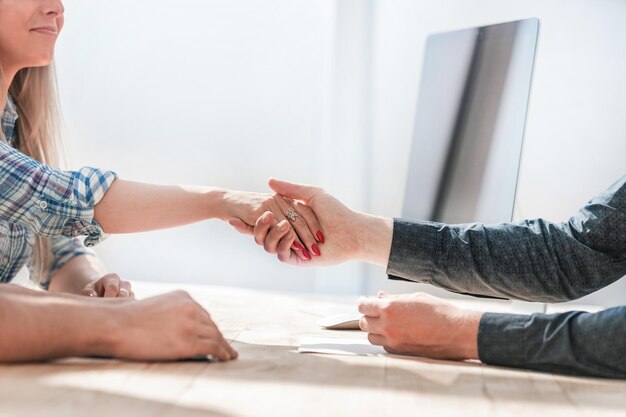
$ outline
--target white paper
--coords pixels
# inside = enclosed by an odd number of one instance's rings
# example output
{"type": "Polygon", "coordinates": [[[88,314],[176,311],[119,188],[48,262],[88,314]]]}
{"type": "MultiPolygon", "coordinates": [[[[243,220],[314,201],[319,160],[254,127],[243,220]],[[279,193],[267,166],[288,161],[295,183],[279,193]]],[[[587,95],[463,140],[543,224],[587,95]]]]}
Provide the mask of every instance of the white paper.
{"type": "Polygon", "coordinates": [[[299,339],[300,345],[298,352],[303,353],[316,353],[342,355],[365,356],[378,356],[383,355],[387,352],[380,346],[371,345],[368,340],[356,339],[322,338],[314,337],[304,337],[299,339]]]}

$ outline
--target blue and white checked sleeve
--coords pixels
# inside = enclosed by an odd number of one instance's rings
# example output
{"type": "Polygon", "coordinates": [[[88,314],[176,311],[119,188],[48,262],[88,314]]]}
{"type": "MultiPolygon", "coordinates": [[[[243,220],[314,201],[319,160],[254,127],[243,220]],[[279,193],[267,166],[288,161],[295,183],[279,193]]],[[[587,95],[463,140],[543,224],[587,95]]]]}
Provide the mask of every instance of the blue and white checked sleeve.
{"type": "Polygon", "coordinates": [[[4,143],[0,142],[0,219],[13,223],[26,225],[34,230],[36,234],[49,237],[58,236],[74,237],[85,234],[85,246],[92,246],[107,238],[101,227],[94,219],[94,207],[102,198],[112,183],[117,178],[117,174],[111,171],[102,171],[96,168],[84,167],[77,171],[65,171],[54,169],[27,156],[4,143]]]}
{"type": "Polygon", "coordinates": [[[77,256],[86,255],[96,256],[95,252],[83,244],[79,238],[70,238],[63,236],[57,236],[52,238],[51,237],[51,242],[53,258],[53,262],[50,269],[50,277],[53,275],[65,265],[77,256]]]}
{"type": "MultiPolygon", "coordinates": [[[[71,238],[64,236],[49,237],[51,243],[52,261],[45,277],[35,280],[42,288],[47,290],[50,284],[52,277],[56,273],[68,263],[76,257],[84,255],[96,256],[95,252],[83,244],[79,238],[71,238]]],[[[32,263],[30,263],[29,266],[31,276],[37,272],[32,269],[32,263]]]]}

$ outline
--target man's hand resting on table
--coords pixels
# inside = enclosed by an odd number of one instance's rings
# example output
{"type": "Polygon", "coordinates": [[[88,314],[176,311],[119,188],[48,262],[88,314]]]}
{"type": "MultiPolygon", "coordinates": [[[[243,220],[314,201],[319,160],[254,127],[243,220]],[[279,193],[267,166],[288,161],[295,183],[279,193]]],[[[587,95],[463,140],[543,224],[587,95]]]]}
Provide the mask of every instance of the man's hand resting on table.
{"type": "Polygon", "coordinates": [[[30,290],[16,285],[0,284],[0,329],[2,333],[0,340],[0,362],[22,362],[81,356],[96,356],[149,361],[174,360],[211,355],[223,361],[237,358],[237,353],[223,337],[207,311],[183,291],[176,291],[141,300],[113,298],[87,297],[64,293],[54,293],[30,290]]]}
{"type": "Polygon", "coordinates": [[[365,315],[360,322],[361,329],[369,333],[368,338],[372,344],[382,346],[391,353],[430,357],[432,358],[461,360],[466,359],[478,359],[477,344],[478,327],[482,313],[459,308],[446,301],[424,293],[390,295],[380,291],[377,297],[363,297],[359,300],[358,311],[365,315]]]}
{"type": "Polygon", "coordinates": [[[111,353],[116,357],[140,360],[173,360],[205,355],[211,355],[223,361],[235,359],[239,356],[225,339],[207,311],[184,291],[176,291],[139,301],[116,304],[114,316],[118,326],[117,337],[113,338],[113,348],[111,353]]]}

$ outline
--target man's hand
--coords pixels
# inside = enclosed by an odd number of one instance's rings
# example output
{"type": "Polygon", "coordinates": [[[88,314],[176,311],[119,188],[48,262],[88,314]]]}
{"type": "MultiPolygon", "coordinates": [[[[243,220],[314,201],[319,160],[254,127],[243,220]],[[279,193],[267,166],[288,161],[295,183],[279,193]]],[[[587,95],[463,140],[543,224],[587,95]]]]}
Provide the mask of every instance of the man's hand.
{"type": "Polygon", "coordinates": [[[76,294],[36,291],[9,284],[0,284],[0,328],[4,334],[0,341],[0,362],[20,362],[79,356],[96,356],[155,361],[184,359],[199,356],[211,355],[223,361],[237,358],[237,353],[224,338],[206,310],[191,298],[186,292],[176,291],[139,301],[133,300],[119,302],[113,298],[96,298],[91,300],[76,294]]]}
{"type": "Polygon", "coordinates": [[[183,291],[176,291],[143,300],[124,303],[117,303],[113,306],[113,312],[109,318],[112,322],[115,329],[113,336],[114,340],[112,352],[103,351],[103,354],[121,358],[140,360],[172,360],[211,355],[223,361],[235,359],[239,356],[224,338],[207,311],[183,291]]]}
{"type": "Polygon", "coordinates": [[[363,260],[383,265],[387,264],[391,243],[392,221],[352,211],[335,198],[319,187],[290,183],[270,178],[269,187],[278,194],[277,198],[286,198],[305,219],[314,215],[325,232],[322,238],[324,242],[323,253],[309,261],[304,261],[291,250],[295,238],[290,228],[279,226],[272,212],[266,212],[257,221],[254,228],[255,241],[264,247],[267,252],[276,253],[281,261],[294,265],[309,266],[336,265],[349,260],[363,260]]]}
{"type": "Polygon", "coordinates": [[[364,316],[360,322],[361,329],[369,333],[368,338],[372,344],[382,346],[391,353],[429,357],[433,358],[461,360],[478,358],[477,346],[478,326],[483,313],[459,308],[448,302],[424,293],[419,293],[400,295],[389,295],[381,291],[376,298],[360,298],[358,309],[364,316]]]}
{"type": "Polygon", "coordinates": [[[93,297],[120,298],[130,298],[134,299],[135,295],[131,288],[131,283],[123,280],[116,274],[108,274],[96,280],[91,282],[84,287],[81,292],[82,295],[93,297]]]}

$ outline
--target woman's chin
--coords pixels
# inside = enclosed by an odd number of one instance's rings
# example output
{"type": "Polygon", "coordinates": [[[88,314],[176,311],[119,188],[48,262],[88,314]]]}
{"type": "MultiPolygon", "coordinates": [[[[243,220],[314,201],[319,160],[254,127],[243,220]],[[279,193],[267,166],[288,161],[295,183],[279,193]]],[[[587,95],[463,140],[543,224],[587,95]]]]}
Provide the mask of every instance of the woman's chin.
{"type": "Polygon", "coordinates": [[[23,67],[44,67],[50,65],[53,61],[55,53],[54,54],[54,49],[50,48],[41,48],[44,49],[30,55],[29,59],[24,60],[26,65],[23,65],[23,67]]]}
{"type": "Polygon", "coordinates": [[[45,67],[50,65],[53,61],[53,56],[50,57],[42,58],[33,61],[26,67],[45,67]]]}

